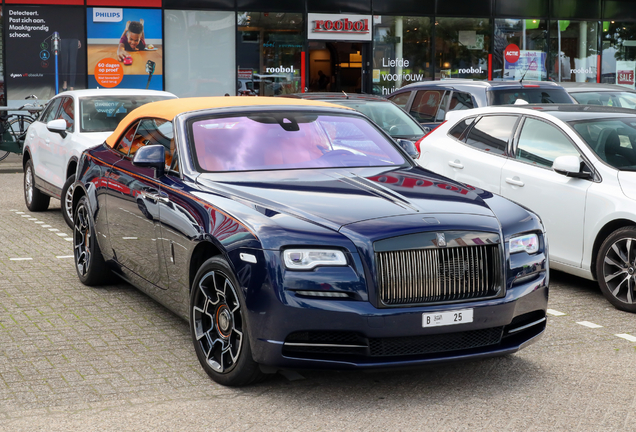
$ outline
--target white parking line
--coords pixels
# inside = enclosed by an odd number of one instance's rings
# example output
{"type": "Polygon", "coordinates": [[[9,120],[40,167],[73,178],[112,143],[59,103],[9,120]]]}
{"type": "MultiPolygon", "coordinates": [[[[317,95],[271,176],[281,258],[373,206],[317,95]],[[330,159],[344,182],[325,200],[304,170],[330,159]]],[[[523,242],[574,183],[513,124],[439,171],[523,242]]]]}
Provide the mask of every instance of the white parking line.
{"type": "Polygon", "coordinates": [[[20,212],[16,212],[16,214],[24,214],[24,212],[18,211],[20,212]]]}
{"type": "Polygon", "coordinates": [[[65,233],[57,233],[55,234],[62,237],[66,237],[68,235],[65,233]]]}
{"type": "Polygon", "coordinates": [[[61,259],[75,258],[74,257],[73,255],[66,255],[64,256],[56,256],[56,258],[61,259]]]}
{"type": "Polygon", "coordinates": [[[66,237],[65,240],[68,241],[73,241],[73,238],[71,237],[66,237]]]}
{"type": "Polygon", "coordinates": [[[9,211],[14,212],[18,211],[15,209],[10,209],[9,211]]]}
{"type": "Polygon", "coordinates": [[[32,221],[36,221],[39,219],[35,218],[30,218],[27,220],[32,221]]]}
{"type": "Polygon", "coordinates": [[[554,316],[562,316],[566,315],[565,313],[551,309],[547,309],[547,313],[554,316]]]}
{"type": "Polygon", "coordinates": [[[603,326],[587,321],[581,321],[576,323],[590,328],[599,328],[603,327],[603,326]]]}
{"type": "Polygon", "coordinates": [[[26,257],[24,258],[10,258],[11,261],[18,261],[31,260],[34,258],[26,257]]]}
{"type": "Polygon", "coordinates": [[[41,225],[41,227],[46,228],[48,228],[52,226],[50,225],[41,225]]]}
{"type": "Polygon", "coordinates": [[[35,224],[44,224],[44,221],[36,221],[35,224]]]}
{"type": "Polygon", "coordinates": [[[20,216],[24,218],[28,218],[32,217],[31,215],[27,214],[23,214],[20,216]]]}
{"type": "Polygon", "coordinates": [[[56,232],[54,231],[59,231],[59,229],[55,228],[50,228],[49,231],[56,232]]]}
{"type": "Polygon", "coordinates": [[[636,342],[636,337],[629,334],[616,334],[615,336],[625,339],[632,342],[636,342]]]}

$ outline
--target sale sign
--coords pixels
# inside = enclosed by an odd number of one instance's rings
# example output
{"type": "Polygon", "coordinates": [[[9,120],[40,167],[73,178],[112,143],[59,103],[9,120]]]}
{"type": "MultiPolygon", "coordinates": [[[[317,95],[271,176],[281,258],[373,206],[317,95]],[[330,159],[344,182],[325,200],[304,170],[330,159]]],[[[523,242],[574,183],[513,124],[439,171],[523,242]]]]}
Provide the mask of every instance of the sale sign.
{"type": "Polygon", "coordinates": [[[635,70],[636,62],[632,61],[616,61],[616,84],[631,88],[635,88],[635,70]]]}
{"type": "Polygon", "coordinates": [[[510,44],[505,48],[504,52],[504,56],[505,60],[509,63],[515,63],[519,60],[520,56],[520,51],[519,47],[515,44],[510,44]]]}

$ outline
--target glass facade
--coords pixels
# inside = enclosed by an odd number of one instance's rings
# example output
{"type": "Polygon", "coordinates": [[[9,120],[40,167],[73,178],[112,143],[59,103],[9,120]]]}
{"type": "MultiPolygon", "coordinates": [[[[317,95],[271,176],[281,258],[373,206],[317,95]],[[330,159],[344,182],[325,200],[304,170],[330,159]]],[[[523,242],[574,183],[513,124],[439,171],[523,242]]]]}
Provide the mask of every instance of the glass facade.
{"type": "Polygon", "coordinates": [[[516,80],[524,79],[529,80],[547,80],[546,62],[548,49],[547,30],[547,21],[538,19],[495,19],[493,65],[493,79],[516,80]],[[519,54],[514,59],[505,52],[518,50],[519,54]]]}
{"type": "Polygon", "coordinates": [[[597,65],[598,23],[594,21],[579,21],[558,20],[550,22],[550,47],[549,78],[558,82],[596,82],[597,72],[597,65]]]}
{"type": "Polygon", "coordinates": [[[268,96],[300,92],[301,70],[301,63],[304,44],[304,21],[302,13],[296,13],[238,12],[237,17],[238,29],[236,66],[238,79],[237,90],[238,94],[268,96]]]}
{"type": "Polygon", "coordinates": [[[165,51],[166,89],[179,97],[204,96],[211,96],[236,93],[236,85],[234,79],[235,57],[235,37],[236,31],[235,16],[233,12],[165,10],[164,15],[166,53],[165,51]]]}
{"type": "Polygon", "coordinates": [[[486,79],[488,75],[488,55],[490,51],[491,27],[489,18],[437,18],[435,22],[435,79],[450,78],[465,78],[486,79]]]}
{"type": "Polygon", "coordinates": [[[621,85],[634,89],[634,77],[636,62],[636,22],[624,22],[612,21],[610,22],[603,22],[602,45],[602,65],[601,78],[602,82],[621,85]]]}
{"type": "Polygon", "coordinates": [[[388,95],[394,90],[412,82],[432,79],[431,70],[431,18],[425,17],[375,16],[373,23],[373,66],[372,77],[374,94],[388,95]]]}

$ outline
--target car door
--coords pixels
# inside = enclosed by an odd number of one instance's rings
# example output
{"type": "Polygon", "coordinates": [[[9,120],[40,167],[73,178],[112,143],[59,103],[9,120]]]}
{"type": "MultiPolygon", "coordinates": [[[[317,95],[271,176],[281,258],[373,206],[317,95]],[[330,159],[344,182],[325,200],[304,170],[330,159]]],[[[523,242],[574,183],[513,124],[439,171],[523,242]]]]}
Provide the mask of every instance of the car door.
{"type": "Polygon", "coordinates": [[[66,174],[67,162],[70,156],[71,143],[75,127],[75,101],[71,96],[61,98],[60,106],[55,119],[62,119],[66,121],[66,136],[64,137],[57,133],[49,132],[49,141],[45,147],[47,154],[45,165],[48,164],[46,172],[50,176],[46,180],[55,187],[61,190],[66,180],[66,174]]]}
{"type": "Polygon", "coordinates": [[[155,296],[159,287],[166,288],[160,284],[165,278],[166,270],[159,246],[159,224],[160,187],[155,175],[154,169],[137,167],[131,162],[137,150],[148,143],[144,126],[145,119],[131,126],[124,134],[114,149],[122,154],[122,159],[113,165],[108,174],[107,215],[110,239],[115,258],[123,267],[122,271],[130,277],[149,294],[155,296]]]}
{"type": "Polygon", "coordinates": [[[456,127],[462,130],[458,134],[453,127],[445,139],[425,141],[426,147],[421,150],[427,153],[421,157],[427,161],[425,167],[446,176],[463,183],[496,193],[500,193],[500,182],[501,170],[506,161],[508,147],[513,138],[514,132],[519,116],[511,115],[491,115],[478,118],[471,117],[459,122],[456,127]],[[475,122],[473,125],[466,124],[475,122]]]}
{"type": "MultiPolygon", "coordinates": [[[[60,106],[61,98],[55,98],[50,102],[38,121],[34,122],[28,130],[28,144],[37,181],[41,179],[47,179],[51,177],[47,172],[48,166],[48,161],[45,166],[45,161],[48,156],[49,151],[48,147],[50,142],[50,135],[53,133],[47,130],[46,124],[51,120],[55,119],[60,106]],[[49,142],[45,142],[48,138],[49,142]]],[[[44,186],[39,184],[38,186],[44,186]]]]}
{"type": "Polygon", "coordinates": [[[583,158],[575,144],[559,127],[546,120],[527,116],[523,121],[514,148],[514,157],[507,160],[502,170],[501,183],[501,194],[505,197],[525,206],[537,213],[541,218],[548,233],[551,260],[571,266],[580,267],[583,253],[583,231],[587,191],[592,184],[590,180],[573,178],[558,174],[551,169],[554,159],[559,156],[574,155],[583,158]]]}

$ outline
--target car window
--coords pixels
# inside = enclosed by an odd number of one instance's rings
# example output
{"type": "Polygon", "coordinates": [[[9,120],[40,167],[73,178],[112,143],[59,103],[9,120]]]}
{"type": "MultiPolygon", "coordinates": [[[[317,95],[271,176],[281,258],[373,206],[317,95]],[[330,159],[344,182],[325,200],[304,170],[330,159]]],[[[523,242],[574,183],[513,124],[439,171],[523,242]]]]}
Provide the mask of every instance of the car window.
{"type": "Polygon", "coordinates": [[[464,119],[462,120],[458,123],[449,131],[449,135],[450,135],[458,139],[462,139],[461,138],[464,133],[468,128],[474,121],[476,117],[469,117],[471,118],[464,119]]]}
{"type": "Polygon", "coordinates": [[[165,149],[165,158],[166,169],[169,169],[172,163],[172,157],[175,149],[173,135],[172,123],[162,119],[143,119],[140,123],[135,133],[129,154],[130,156],[134,155],[139,148],[146,145],[162,145],[165,149]]]}
{"type": "Polygon", "coordinates": [[[388,97],[388,99],[403,109],[405,109],[411,94],[411,92],[406,91],[396,95],[388,97]]]}
{"type": "Polygon", "coordinates": [[[115,150],[123,154],[124,155],[128,155],[132,145],[139,122],[136,122],[126,131],[120,140],[115,148],[115,150]]]}
{"type": "Polygon", "coordinates": [[[444,94],[444,90],[419,90],[416,94],[410,109],[409,112],[414,118],[420,122],[432,122],[436,121],[436,115],[444,94]]]}
{"type": "Polygon", "coordinates": [[[461,92],[453,92],[452,97],[450,102],[449,111],[470,109],[474,108],[472,98],[470,94],[461,92]]]}
{"type": "Polygon", "coordinates": [[[403,110],[394,104],[386,101],[382,102],[359,101],[348,99],[350,100],[336,100],[331,102],[352,108],[366,115],[379,126],[393,137],[402,137],[408,139],[417,139],[424,134],[421,126],[415,121],[403,110]]]}
{"type": "Polygon", "coordinates": [[[626,117],[615,119],[595,119],[571,122],[570,123],[576,132],[580,135],[599,158],[614,167],[620,169],[633,169],[636,165],[636,120],[632,117],[626,117]]]}
{"type": "Polygon", "coordinates": [[[562,131],[556,127],[546,122],[532,118],[526,118],[523,125],[519,138],[515,155],[518,160],[549,168],[557,157],[569,155],[580,156],[580,154],[574,145],[562,131]]]}
{"type": "Polygon", "coordinates": [[[142,96],[138,95],[130,96],[110,96],[105,95],[80,98],[80,115],[81,121],[80,132],[110,132],[114,131],[119,123],[128,113],[136,108],[151,102],[172,98],[168,96],[142,96]]]}
{"type": "Polygon", "coordinates": [[[394,141],[382,132],[370,121],[359,115],[339,115],[319,113],[279,111],[275,113],[263,113],[245,114],[229,117],[196,119],[190,124],[194,156],[197,167],[204,171],[239,171],[317,168],[339,168],[359,166],[392,166],[405,164],[405,160],[397,149],[394,141]]]}
{"type": "Polygon", "coordinates": [[[504,155],[508,144],[513,134],[514,128],[519,116],[485,116],[480,119],[470,131],[466,139],[467,144],[478,149],[500,155],[504,155]]]}
{"type": "Polygon", "coordinates": [[[62,98],[61,107],[58,113],[58,118],[63,118],[66,122],[66,132],[72,132],[74,127],[74,117],[75,119],[74,110],[74,100],[70,97],[62,98]]]}
{"type": "Polygon", "coordinates": [[[61,102],[62,98],[61,97],[53,100],[49,103],[45,111],[41,117],[41,121],[44,123],[48,123],[49,121],[54,120],[61,102]]]}
{"type": "Polygon", "coordinates": [[[552,103],[569,104],[574,103],[563,88],[525,88],[493,90],[488,93],[490,105],[504,105],[513,104],[519,99],[529,103],[552,103]]]}

